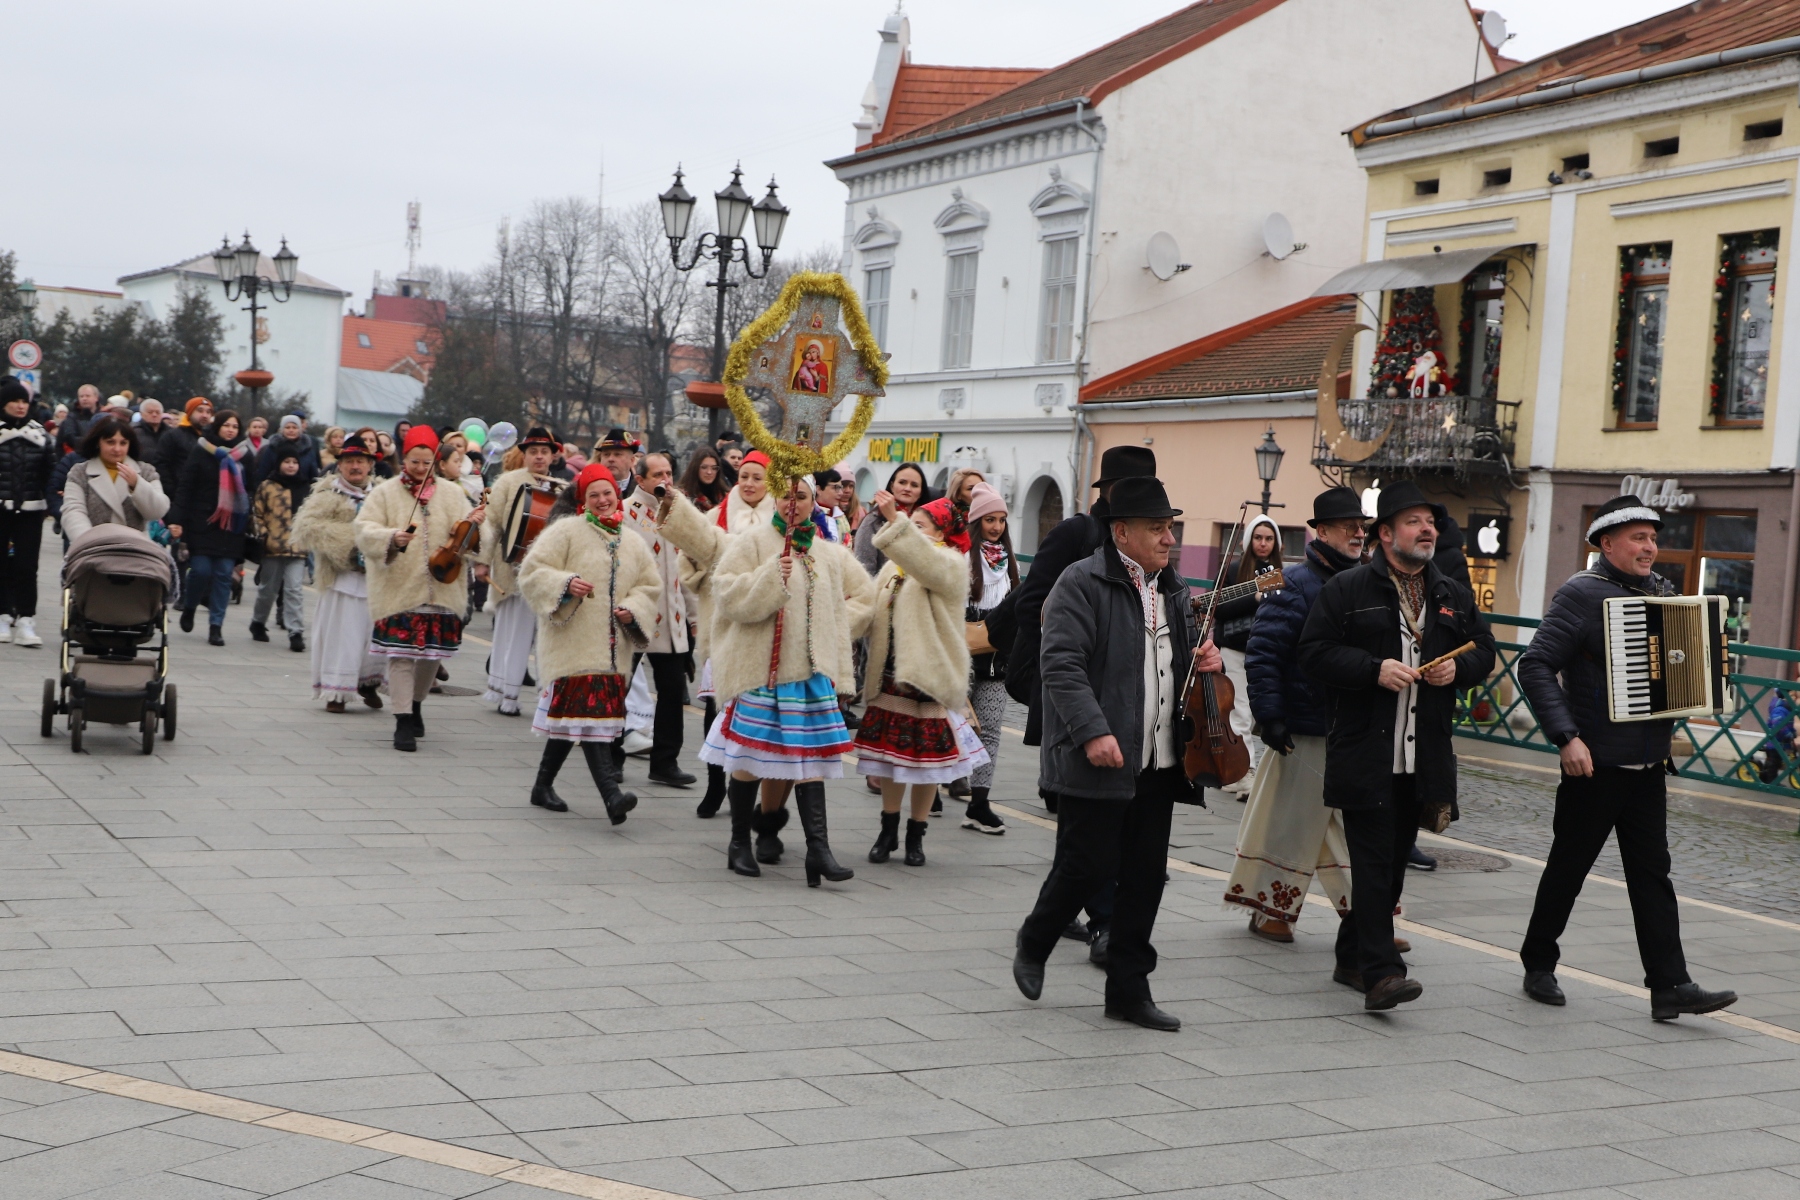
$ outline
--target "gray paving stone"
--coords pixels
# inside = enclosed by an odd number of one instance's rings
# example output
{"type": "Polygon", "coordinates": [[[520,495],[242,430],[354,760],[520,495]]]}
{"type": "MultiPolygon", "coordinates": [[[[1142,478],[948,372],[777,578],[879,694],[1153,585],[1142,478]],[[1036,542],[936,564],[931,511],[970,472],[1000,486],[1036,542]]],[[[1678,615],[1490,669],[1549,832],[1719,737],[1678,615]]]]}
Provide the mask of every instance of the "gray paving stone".
{"type": "Polygon", "coordinates": [[[314,1138],[294,1137],[269,1142],[221,1154],[212,1154],[203,1161],[182,1166],[179,1174],[264,1193],[277,1193],[362,1168],[391,1157],[387,1154],[314,1138]]]}
{"type": "Polygon", "coordinates": [[[161,1106],[104,1094],[84,1093],[69,1099],[0,1116],[0,1136],[45,1145],[62,1146],[165,1121],[171,1116],[170,1110],[161,1106]]]}

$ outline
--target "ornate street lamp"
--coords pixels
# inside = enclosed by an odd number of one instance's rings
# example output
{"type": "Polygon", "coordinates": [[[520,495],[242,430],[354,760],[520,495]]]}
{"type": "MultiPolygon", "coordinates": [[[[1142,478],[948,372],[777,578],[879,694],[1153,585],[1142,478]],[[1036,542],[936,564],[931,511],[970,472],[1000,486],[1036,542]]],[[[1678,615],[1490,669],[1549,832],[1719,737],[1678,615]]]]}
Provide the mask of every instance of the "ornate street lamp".
{"type": "Polygon", "coordinates": [[[265,294],[278,303],[288,302],[298,273],[298,257],[282,238],[280,251],[272,258],[276,277],[270,278],[260,273],[262,255],[246,231],[242,243],[234,248],[226,237],[212,255],[216,271],[228,301],[249,300],[243,309],[250,313],[250,367],[233,375],[235,381],[251,393],[250,417],[256,416],[261,392],[272,384],[274,375],[260,366],[258,352],[258,314],[265,306],[260,299],[265,294]]]}
{"type": "MultiPolygon", "coordinates": [[[[714,194],[718,230],[705,233],[695,240],[687,262],[682,263],[681,246],[685,241],[697,201],[683,185],[683,172],[677,168],[672,186],[658,198],[673,265],[683,273],[695,269],[704,258],[718,262],[718,276],[705,284],[716,291],[714,334],[711,374],[714,382],[722,378],[725,355],[725,313],[727,290],[741,285],[728,277],[732,262],[742,263],[746,275],[753,279],[765,278],[782,236],[789,211],[779,200],[776,183],[772,176],[765,196],[755,203],[741,185],[741,166],[735,167],[730,184],[714,194]],[[742,230],[753,215],[756,245],[760,252],[760,270],[742,230]]],[[[715,440],[723,428],[722,408],[713,407],[709,417],[709,440],[715,440]]]]}
{"type": "Polygon", "coordinates": [[[1268,425],[1262,442],[1254,449],[1258,477],[1262,482],[1261,510],[1266,515],[1271,507],[1271,485],[1277,477],[1285,451],[1278,445],[1271,425],[1268,425]]]}
{"type": "Polygon", "coordinates": [[[38,302],[37,289],[33,279],[27,278],[18,283],[15,290],[21,306],[23,318],[23,337],[30,339],[33,335],[33,318],[38,302]]]}

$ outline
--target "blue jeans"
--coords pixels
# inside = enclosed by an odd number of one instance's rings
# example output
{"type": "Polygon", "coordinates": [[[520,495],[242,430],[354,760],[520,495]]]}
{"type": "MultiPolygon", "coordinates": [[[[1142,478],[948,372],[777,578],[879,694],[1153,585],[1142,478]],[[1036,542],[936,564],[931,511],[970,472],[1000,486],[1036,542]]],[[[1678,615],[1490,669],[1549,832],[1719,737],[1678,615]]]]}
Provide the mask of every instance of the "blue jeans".
{"type": "Polygon", "coordinates": [[[236,563],[232,558],[191,555],[189,561],[189,576],[187,586],[186,601],[190,611],[204,601],[209,613],[209,624],[216,629],[223,626],[229,604],[236,563]]]}

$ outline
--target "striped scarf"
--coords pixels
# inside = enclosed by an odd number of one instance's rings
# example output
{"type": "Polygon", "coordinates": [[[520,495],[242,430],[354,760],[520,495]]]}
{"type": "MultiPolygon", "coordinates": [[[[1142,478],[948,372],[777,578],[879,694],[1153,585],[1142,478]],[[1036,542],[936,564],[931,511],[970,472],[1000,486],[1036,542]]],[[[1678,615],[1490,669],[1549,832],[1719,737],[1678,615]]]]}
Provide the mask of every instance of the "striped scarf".
{"type": "Polygon", "coordinates": [[[214,456],[219,468],[217,503],[207,522],[228,532],[241,533],[246,526],[250,505],[250,500],[239,461],[244,452],[243,442],[234,447],[216,445],[203,438],[199,440],[199,445],[214,456]]]}

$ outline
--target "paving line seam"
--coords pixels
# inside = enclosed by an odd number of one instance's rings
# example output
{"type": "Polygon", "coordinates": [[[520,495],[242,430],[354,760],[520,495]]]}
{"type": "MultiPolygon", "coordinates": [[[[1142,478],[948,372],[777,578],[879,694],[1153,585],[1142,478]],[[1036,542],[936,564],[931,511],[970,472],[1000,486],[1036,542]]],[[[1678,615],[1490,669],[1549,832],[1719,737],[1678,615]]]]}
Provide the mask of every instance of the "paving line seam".
{"type": "MultiPolygon", "coordinates": [[[[1435,940],[1517,963],[1518,956],[1516,951],[1402,918],[1395,918],[1396,928],[1435,940]]],[[[1800,1046],[1800,1032],[1723,1010],[1703,1016],[1747,1031],[1761,1034],[1800,1046]]],[[[1645,1000],[1649,999],[1648,989],[1560,963],[1557,974],[1582,980],[1612,991],[1645,1000]]],[[[1171,870],[1219,881],[1229,880],[1229,873],[1170,856],[1166,863],[1171,870]]],[[[1008,805],[992,804],[994,812],[1054,831],[1057,823],[1008,805]]],[[[1725,906],[1707,904],[1713,908],[1739,916],[1757,918],[1758,914],[1742,912],[1725,906]]],[[[1438,840],[1480,851],[1487,848],[1439,836],[1438,840]]],[[[1543,862],[1514,855],[1507,855],[1542,866],[1543,862]]],[[[1800,928],[1792,923],[1773,921],[1791,928],[1800,928]]],[[[1680,898],[1683,903],[1706,903],[1680,898]]],[[[1311,894],[1323,895],[1315,890],[1311,894]]]]}
{"type": "MultiPolygon", "coordinates": [[[[1700,800],[1776,811],[1792,817],[1800,816],[1800,809],[1790,805],[1784,805],[1732,796],[1717,795],[1699,792],[1691,789],[1670,786],[1666,789],[1668,793],[1700,800]]],[[[1487,766],[1521,770],[1561,777],[1561,768],[1552,768],[1531,763],[1513,762],[1464,754],[1458,754],[1458,760],[1487,766]]]]}

